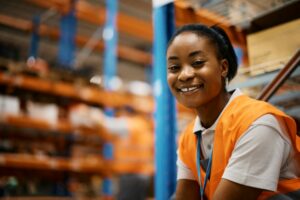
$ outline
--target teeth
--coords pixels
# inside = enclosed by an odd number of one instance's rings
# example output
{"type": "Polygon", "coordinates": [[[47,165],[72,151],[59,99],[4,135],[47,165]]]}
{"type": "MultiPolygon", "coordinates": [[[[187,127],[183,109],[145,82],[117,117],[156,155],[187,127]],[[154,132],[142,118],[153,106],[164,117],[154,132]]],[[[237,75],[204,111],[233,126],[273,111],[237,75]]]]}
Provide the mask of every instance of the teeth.
{"type": "Polygon", "coordinates": [[[182,92],[186,92],[191,91],[197,89],[197,87],[192,87],[188,88],[182,88],[181,90],[182,92]]]}
{"type": "Polygon", "coordinates": [[[187,89],[189,90],[190,91],[197,89],[197,87],[192,87],[187,89]]]}

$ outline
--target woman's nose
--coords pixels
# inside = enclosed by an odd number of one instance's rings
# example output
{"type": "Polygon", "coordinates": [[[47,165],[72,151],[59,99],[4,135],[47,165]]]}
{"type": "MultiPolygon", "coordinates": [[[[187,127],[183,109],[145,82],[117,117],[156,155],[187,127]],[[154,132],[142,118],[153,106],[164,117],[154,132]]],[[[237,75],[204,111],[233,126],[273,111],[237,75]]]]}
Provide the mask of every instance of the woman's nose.
{"type": "Polygon", "coordinates": [[[184,66],[180,72],[179,76],[178,77],[179,80],[183,81],[187,81],[189,79],[193,78],[195,74],[194,69],[190,66],[184,66]]]}

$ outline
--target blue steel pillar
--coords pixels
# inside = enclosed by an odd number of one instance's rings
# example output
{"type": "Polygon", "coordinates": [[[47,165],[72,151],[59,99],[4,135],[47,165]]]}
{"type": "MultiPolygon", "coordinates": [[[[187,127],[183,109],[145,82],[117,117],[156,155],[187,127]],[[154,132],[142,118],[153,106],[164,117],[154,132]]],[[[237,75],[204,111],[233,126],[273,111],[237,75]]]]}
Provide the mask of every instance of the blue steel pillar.
{"type": "MultiPolygon", "coordinates": [[[[109,91],[112,89],[111,80],[116,76],[117,68],[117,41],[118,37],[116,24],[116,20],[118,4],[118,0],[106,0],[106,23],[103,32],[103,37],[105,42],[104,61],[104,83],[105,89],[109,91]]],[[[103,193],[105,197],[109,199],[112,195],[112,185],[111,180],[107,178],[108,179],[104,179],[103,186],[103,193]]],[[[103,155],[105,159],[112,159],[113,155],[113,145],[109,143],[105,143],[104,148],[103,155]]],[[[106,112],[107,115],[112,116],[115,112],[111,109],[107,109],[106,112]]]]}
{"type": "Polygon", "coordinates": [[[176,144],[175,140],[176,132],[176,114],[175,101],[170,92],[168,87],[166,78],[167,74],[166,53],[167,43],[173,32],[174,28],[174,6],[172,0],[153,0],[154,30],[154,89],[156,105],[155,116],[155,132],[156,136],[155,143],[155,157],[156,165],[155,188],[155,200],[166,200],[170,198],[174,192],[176,187],[176,144]]]}
{"type": "Polygon", "coordinates": [[[116,25],[116,20],[118,4],[118,0],[106,0],[107,9],[106,14],[106,24],[103,31],[103,37],[105,42],[104,63],[104,83],[105,87],[107,90],[111,90],[111,80],[116,76],[117,66],[117,43],[118,35],[116,25]]]}
{"type": "Polygon", "coordinates": [[[35,16],[33,19],[33,24],[32,22],[33,26],[32,30],[31,43],[29,53],[29,57],[37,58],[38,52],[38,47],[40,38],[39,33],[40,20],[40,16],[35,16]]]}
{"type": "Polygon", "coordinates": [[[59,64],[65,67],[69,68],[73,66],[74,62],[76,46],[75,43],[76,30],[77,26],[77,21],[75,13],[75,5],[77,1],[76,0],[72,0],[71,2],[71,6],[70,10],[66,15],[62,16],[60,26],[60,38],[59,47],[58,60],[59,64]]]}

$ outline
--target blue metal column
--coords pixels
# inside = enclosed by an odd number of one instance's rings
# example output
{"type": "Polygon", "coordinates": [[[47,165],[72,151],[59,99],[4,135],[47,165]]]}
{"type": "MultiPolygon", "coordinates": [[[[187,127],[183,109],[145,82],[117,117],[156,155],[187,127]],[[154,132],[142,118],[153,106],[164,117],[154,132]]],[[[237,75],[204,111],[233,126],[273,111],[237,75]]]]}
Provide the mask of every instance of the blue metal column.
{"type": "Polygon", "coordinates": [[[117,48],[118,36],[116,24],[116,19],[118,4],[118,0],[106,0],[107,9],[106,14],[106,23],[105,27],[103,31],[103,37],[105,42],[104,61],[104,83],[105,87],[107,90],[111,90],[111,85],[110,83],[113,77],[116,76],[117,66],[117,48]]]}
{"type": "MultiPolygon", "coordinates": [[[[109,91],[112,89],[111,80],[116,76],[117,68],[117,46],[118,36],[116,24],[116,20],[118,5],[118,0],[106,0],[106,23],[103,32],[103,38],[105,42],[104,61],[104,83],[105,89],[109,91]]],[[[103,193],[105,198],[109,199],[112,195],[112,185],[111,180],[108,178],[103,180],[103,193]]],[[[103,148],[103,155],[105,159],[112,159],[113,155],[113,145],[109,143],[106,143],[103,148]]],[[[110,108],[106,109],[106,114],[110,116],[114,116],[114,111],[110,108]]]]}
{"type": "Polygon", "coordinates": [[[176,132],[176,114],[175,101],[170,92],[168,87],[166,78],[167,74],[166,53],[167,43],[174,29],[174,6],[172,0],[153,0],[154,34],[154,91],[156,103],[155,118],[155,135],[156,133],[155,146],[156,175],[155,180],[155,200],[165,200],[170,198],[174,192],[176,187],[176,144],[175,140],[176,132]]]}
{"type": "Polygon", "coordinates": [[[58,59],[59,64],[65,67],[70,68],[73,66],[74,62],[76,46],[75,44],[75,40],[77,25],[77,21],[75,13],[75,5],[77,1],[76,0],[72,0],[71,3],[71,7],[69,12],[61,18],[60,29],[61,30],[60,35],[58,59]]]}
{"type": "Polygon", "coordinates": [[[38,47],[40,38],[39,33],[40,20],[40,16],[35,16],[33,19],[33,24],[32,33],[30,49],[29,53],[29,57],[36,58],[37,58],[38,52],[38,47]]]}

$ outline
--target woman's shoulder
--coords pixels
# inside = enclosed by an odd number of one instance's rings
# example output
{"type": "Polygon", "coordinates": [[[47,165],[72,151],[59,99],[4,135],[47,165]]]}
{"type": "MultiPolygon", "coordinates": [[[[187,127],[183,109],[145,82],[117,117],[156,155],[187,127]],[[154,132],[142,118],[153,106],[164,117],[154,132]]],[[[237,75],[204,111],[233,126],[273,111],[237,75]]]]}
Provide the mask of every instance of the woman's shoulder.
{"type": "Polygon", "coordinates": [[[282,111],[271,104],[263,101],[257,100],[246,95],[241,95],[237,97],[228,105],[228,106],[225,113],[228,115],[240,117],[244,116],[247,117],[255,115],[260,116],[264,115],[265,114],[270,113],[274,115],[286,115],[282,111]]]}

